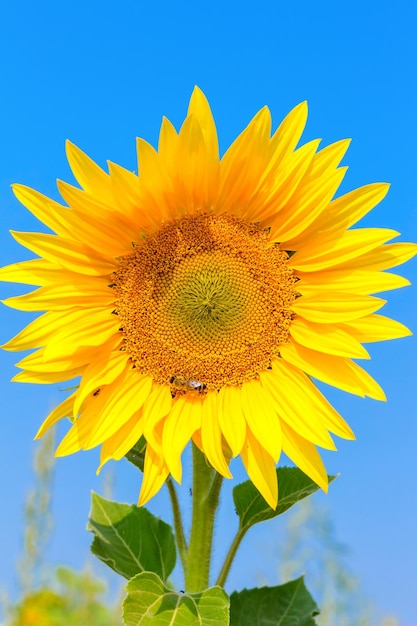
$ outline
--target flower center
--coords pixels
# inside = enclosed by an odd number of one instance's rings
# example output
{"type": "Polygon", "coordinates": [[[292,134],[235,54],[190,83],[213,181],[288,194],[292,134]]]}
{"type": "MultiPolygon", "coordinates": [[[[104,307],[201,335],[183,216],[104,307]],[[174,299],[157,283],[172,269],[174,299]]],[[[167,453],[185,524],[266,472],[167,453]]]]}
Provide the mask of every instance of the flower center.
{"type": "Polygon", "coordinates": [[[131,254],[119,259],[119,267],[113,276],[116,293],[116,312],[120,318],[124,347],[140,372],[150,375],[158,383],[171,385],[173,393],[217,389],[226,384],[238,385],[257,377],[260,371],[269,367],[273,357],[278,355],[280,345],[289,341],[289,328],[292,317],[291,306],[297,294],[294,274],[287,264],[288,254],[268,240],[268,231],[255,224],[248,224],[237,217],[202,213],[193,216],[187,215],[164,225],[137,245],[131,254]]]}

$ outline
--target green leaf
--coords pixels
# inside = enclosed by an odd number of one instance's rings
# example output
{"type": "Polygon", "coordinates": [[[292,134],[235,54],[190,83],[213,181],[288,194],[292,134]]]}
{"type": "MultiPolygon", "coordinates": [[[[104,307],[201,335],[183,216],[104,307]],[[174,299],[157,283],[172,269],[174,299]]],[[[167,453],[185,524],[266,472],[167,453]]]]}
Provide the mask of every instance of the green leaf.
{"type": "MultiPolygon", "coordinates": [[[[236,486],[233,491],[233,495],[236,512],[240,519],[240,528],[245,531],[254,524],[270,519],[282,514],[299,501],[315,492],[319,489],[318,485],[297,468],[281,467],[277,469],[277,476],[279,488],[279,495],[277,508],[274,510],[269,506],[251,481],[246,481],[236,486]]],[[[329,482],[333,481],[335,476],[329,476],[329,482]]]]}
{"type": "Polygon", "coordinates": [[[91,513],[87,527],[95,536],[91,546],[91,552],[115,571],[128,579],[143,571],[154,571],[165,581],[174,568],[176,557],[175,541],[171,527],[142,507],[109,501],[93,493],[91,513]]]}
{"type": "Polygon", "coordinates": [[[127,626],[229,626],[229,599],[225,591],[219,587],[213,587],[198,593],[191,594],[185,593],[178,593],[167,587],[157,575],[151,572],[144,572],[134,577],[127,585],[127,596],[123,604],[123,622],[127,626]]]}
{"type": "Polygon", "coordinates": [[[144,466],[144,461],[146,449],[146,439],[142,436],[129,452],[125,456],[129,461],[143,472],[144,466]]]}
{"type": "Polygon", "coordinates": [[[312,618],[319,613],[316,604],[305,587],[303,577],[280,586],[270,587],[233,592],[230,598],[230,626],[316,626],[316,621],[312,618]]]}

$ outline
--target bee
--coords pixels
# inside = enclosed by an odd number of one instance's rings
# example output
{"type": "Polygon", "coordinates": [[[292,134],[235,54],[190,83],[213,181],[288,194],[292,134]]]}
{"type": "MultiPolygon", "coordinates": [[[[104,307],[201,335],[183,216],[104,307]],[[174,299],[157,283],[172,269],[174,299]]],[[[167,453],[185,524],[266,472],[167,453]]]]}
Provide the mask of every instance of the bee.
{"type": "Polygon", "coordinates": [[[186,392],[202,393],[206,390],[206,385],[194,379],[177,376],[173,376],[170,380],[170,383],[175,390],[186,392]]]}

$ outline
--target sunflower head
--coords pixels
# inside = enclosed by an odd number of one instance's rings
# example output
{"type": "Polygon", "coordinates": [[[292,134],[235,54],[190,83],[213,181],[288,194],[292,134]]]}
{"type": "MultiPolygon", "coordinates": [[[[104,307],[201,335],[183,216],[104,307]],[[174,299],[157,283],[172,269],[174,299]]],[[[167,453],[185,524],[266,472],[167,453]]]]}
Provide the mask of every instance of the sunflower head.
{"type": "Polygon", "coordinates": [[[414,243],[386,243],[399,233],[381,228],[350,228],[386,195],[388,184],[371,184],[335,198],[347,168],[339,166],[349,144],[345,139],[319,150],[319,140],[298,146],[307,116],[306,102],[295,107],[272,135],[269,109],[263,107],[220,159],[215,123],[205,96],[195,87],[185,120],[179,132],[164,117],[157,151],[141,138],[137,142],[139,175],[110,162],[107,174],[70,142],[67,146],[68,161],[81,188],[58,182],[65,206],[21,185],[13,186],[17,198],[56,234],[12,233],[16,240],[40,257],[0,269],[0,279],[38,286],[37,290],[5,301],[11,307],[44,313],[4,346],[8,350],[36,349],[18,364],[21,370],[14,380],[42,383],[80,378],[76,390],[48,415],[37,436],[61,418],[70,417],[74,423],[56,451],[59,456],[101,445],[101,467],[108,459],[121,459],[143,434],[147,443],[140,503],[144,503],[160,489],[169,474],[181,481],[181,455],[190,438],[199,446],[214,469],[230,478],[229,457],[240,455],[252,481],[272,508],[276,506],[278,494],[275,467],[282,451],[320,486],[327,489],[327,475],[316,446],[335,449],[331,434],[353,439],[351,429],[315,386],[310,377],[357,395],[385,399],[382,389],[355,361],[370,357],[362,344],[411,334],[402,324],[375,313],[385,302],[373,294],[404,286],[408,281],[384,270],[404,262],[417,252],[414,243]]]}
{"type": "Polygon", "coordinates": [[[292,315],[290,307],[295,298],[295,275],[287,265],[288,254],[280,250],[279,245],[269,243],[268,231],[255,224],[247,224],[236,216],[197,212],[167,223],[150,235],[128,255],[119,259],[119,268],[112,277],[116,299],[116,312],[120,321],[124,348],[137,368],[161,385],[170,385],[174,394],[219,390],[225,385],[239,385],[259,377],[259,372],[268,369],[281,344],[289,342],[289,329],[292,315]]]}

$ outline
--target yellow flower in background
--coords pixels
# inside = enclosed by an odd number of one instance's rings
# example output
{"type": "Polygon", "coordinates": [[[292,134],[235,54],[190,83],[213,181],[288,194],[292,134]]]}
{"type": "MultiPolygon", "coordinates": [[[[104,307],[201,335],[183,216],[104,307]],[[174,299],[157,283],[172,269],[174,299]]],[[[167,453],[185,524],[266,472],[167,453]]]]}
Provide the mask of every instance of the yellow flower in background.
{"type": "Polygon", "coordinates": [[[278,492],[275,467],[282,451],[323,489],[327,488],[326,471],[316,448],[336,449],[330,433],[352,440],[352,430],[311,381],[310,376],[356,395],[384,400],[383,390],[353,359],[370,358],[362,344],[410,335],[404,325],[375,313],[386,301],[371,295],[410,284],[405,278],[381,271],[401,264],[417,253],[414,243],[388,243],[398,232],[381,228],[349,228],[385,197],[388,184],[370,184],[333,199],[347,168],[338,166],[350,142],[345,139],[319,150],[319,139],[296,148],[305,125],[308,109],[305,102],[294,108],[271,137],[271,114],[265,106],[220,159],[212,112],[201,90],[194,89],[187,116],[178,134],[167,118],[162,121],[158,150],[138,138],[139,176],[111,162],[108,175],[70,142],[67,147],[68,161],[83,190],[59,181],[58,186],[66,207],[24,186],[14,185],[15,196],[56,234],[12,233],[16,240],[42,258],[8,266],[0,271],[0,279],[40,286],[29,294],[8,299],[5,304],[25,311],[46,311],[4,346],[9,350],[38,349],[17,364],[22,370],[13,380],[48,384],[80,377],[80,386],[46,418],[38,437],[64,416],[75,421],[56,452],[60,456],[101,445],[101,467],[108,459],[121,459],[143,434],[147,445],[140,503],[144,503],[158,491],[169,474],[181,482],[181,454],[192,438],[216,470],[228,478],[230,456],[241,456],[249,476],[271,507],[276,507],[278,492]]]}

